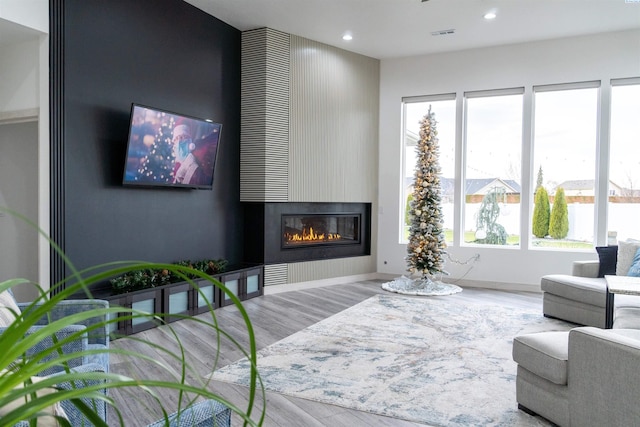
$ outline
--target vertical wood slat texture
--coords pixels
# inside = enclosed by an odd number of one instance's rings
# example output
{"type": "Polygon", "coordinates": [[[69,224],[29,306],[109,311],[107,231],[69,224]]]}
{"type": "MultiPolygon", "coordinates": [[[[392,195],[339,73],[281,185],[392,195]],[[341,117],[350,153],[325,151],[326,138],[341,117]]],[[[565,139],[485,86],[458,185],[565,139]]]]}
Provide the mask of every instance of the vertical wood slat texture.
{"type": "Polygon", "coordinates": [[[288,159],[289,137],[288,133],[289,77],[289,35],[275,30],[263,28],[242,33],[241,92],[241,156],[240,201],[255,201],[283,202],[288,200],[288,159]]]}
{"type": "MultiPolygon", "coordinates": [[[[271,29],[263,28],[242,33],[241,182],[241,202],[373,202],[373,212],[376,212],[378,156],[379,64],[378,60],[271,29]]],[[[288,265],[268,266],[265,271],[265,285],[292,283],[375,272],[375,250],[372,256],[296,263],[288,265]]],[[[375,249],[376,235],[374,226],[371,245],[375,249]]]]}
{"type": "Polygon", "coordinates": [[[291,36],[291,92],[290,117],[289,178],[289,201],[369,202],[376,200],[378,157],[379,60],[350,52],[297,36],[291,36]]]}
{"type": "MultiPolygon", "coordinates": [[[[65,220],[64,165],[64,13],[65,9],[64,0],[50,0],[49,5],[50,35],[49,43],[50,81],[50,165],[50,237],[60,248],[64,252],[65,248],[64,227],[65,220]]],[[[50,281],[52,285],[61,281],[65,276],[66,270],[64,260],[61,255],[56,252],[52,248],[50,252],[50,281]]]]}
{"type": "MultiPolygon", "coordinates": [[[[350,52],[297,36],[291,36],[291,75],[289,171],[289,202],[373,202],[372,212],[376,212],[378,156],[379,60],[350,52]]],[[[372,226],[372,246],[373,252],[371,256],[324,260],[290,264],[288,270],[288,284],[375,272],[375,232],[372,226]]]]}
{"type": "Polygon", "coordinates": [[[363,256],[361,257],[354,257],[296,263],[289,264],[288,269],[287,283],[298,283],[332,278],[337,277],[371,273],[376,271],[375,257],[371,256],[363,256]]]}

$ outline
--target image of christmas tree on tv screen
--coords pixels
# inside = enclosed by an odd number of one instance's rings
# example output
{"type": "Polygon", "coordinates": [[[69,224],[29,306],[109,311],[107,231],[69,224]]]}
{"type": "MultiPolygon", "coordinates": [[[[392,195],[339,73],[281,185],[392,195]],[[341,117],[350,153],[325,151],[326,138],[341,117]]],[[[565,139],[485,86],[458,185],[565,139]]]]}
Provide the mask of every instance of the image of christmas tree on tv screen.
{"type": "Polygon", "coordinates": [[[221,128],[219,124],[135,105],[132,114],[124,182],[131,184],[144,184],[198,186],[211,186],[221,128]]]}

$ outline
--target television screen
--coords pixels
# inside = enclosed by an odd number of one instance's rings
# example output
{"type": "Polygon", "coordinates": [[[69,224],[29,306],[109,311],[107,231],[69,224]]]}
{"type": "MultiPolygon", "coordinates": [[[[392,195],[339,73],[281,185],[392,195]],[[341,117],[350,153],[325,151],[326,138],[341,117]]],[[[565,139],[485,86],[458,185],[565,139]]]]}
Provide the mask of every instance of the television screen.
{"type": "Polygon", "coordinates": [[[132,103],[126,160],[123,181],[123,185],[182,187],[186,188],[211,189],[222,125],[211,121],[183,115],[132,103]]]}

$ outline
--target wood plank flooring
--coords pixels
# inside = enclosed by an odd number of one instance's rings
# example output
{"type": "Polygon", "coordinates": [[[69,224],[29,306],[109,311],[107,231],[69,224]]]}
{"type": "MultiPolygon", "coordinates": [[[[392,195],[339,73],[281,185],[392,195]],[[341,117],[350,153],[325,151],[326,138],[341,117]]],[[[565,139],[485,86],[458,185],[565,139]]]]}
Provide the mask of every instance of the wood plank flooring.
{"type": "MultiPolygon", "coordinates": [[[[372,280],[268,295],[246,301],[243,304],[252,322],[259,350],[332,315],[352,306],[376,294],[387,293],[379,287],[382,281],[372,280]]],[[[277,393],[266,392],[266,417],[263,425],[271,427],[316,426],[347,427],[370,426],[395,427],[416,426],[420,424],[281,395],[277,393]]],[[[170,323],[171,328],[179,336],[189,361],[195,372],[187,376],[196,381],[211,373],[214,366],[217,344],[213,330],[189,319],[170,323]]],[[[144,426],[160,417],[158,402],[140,391],[111,390],[110,396],[114,398],[123,418],[125,426],[144,426]]],[[[541,313],[542,294],[522,292],[510,292],[466,287],[463,292],[452,296],[431,298],[455,298],[461,301],[469,301],[526,308],[539,308],[541,313]]],[[[126,356],[111,355],[111,372],[130,375],[143,375],[147,378],[166,379],[170,377],[166,371],[149,362],[141,361],[130,362],[126,356]]],[[[229,306],[215,310],[216,317],[221,329],[228,332],[242,345],[246,347],[248,342],[245,325],[236,307],[229,306]]],[[[215,381],[208,387],[239,407],[246,405],[247,388],[241,386],[215,381]]],[[[179,350],[169,327],[163,326],[133,335],[174,351],[179,350]]],[[[112,348],[138,351],[173,366],[173,361],[160,349],[150,349],[129,338],[122,338],[111,342],[112,348]]],[[[226,339],[219,344],[220,351],[217,366],[222,367],[243,357],[242,353],[226,339]]],[[[157,390],[161,403],[171,413],[177,405],[177,397],[175,393],[157,390]]],[[[109,425],[119,425],[118,418],[110,412],[109,425]]],[[[242,425],[240,418],[234,415],[232,425],[242,425]]],[[[210,320],[210,314],[202,314],[197,319],[210,320]]]]}

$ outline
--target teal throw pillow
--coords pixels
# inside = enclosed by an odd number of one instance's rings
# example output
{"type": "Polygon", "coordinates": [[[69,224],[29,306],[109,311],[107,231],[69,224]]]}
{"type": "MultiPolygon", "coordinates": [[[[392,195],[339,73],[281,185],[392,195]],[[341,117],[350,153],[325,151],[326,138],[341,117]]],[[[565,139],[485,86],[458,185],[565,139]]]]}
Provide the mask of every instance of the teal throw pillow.
{"type": "Polygon", "coordinates": [[[639,277],[640,277],[640,247],[636,252],[633,259],[632,264],[627,274],[628,276],[639,277]]]}

